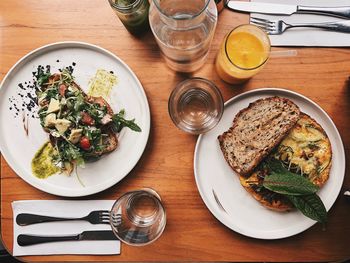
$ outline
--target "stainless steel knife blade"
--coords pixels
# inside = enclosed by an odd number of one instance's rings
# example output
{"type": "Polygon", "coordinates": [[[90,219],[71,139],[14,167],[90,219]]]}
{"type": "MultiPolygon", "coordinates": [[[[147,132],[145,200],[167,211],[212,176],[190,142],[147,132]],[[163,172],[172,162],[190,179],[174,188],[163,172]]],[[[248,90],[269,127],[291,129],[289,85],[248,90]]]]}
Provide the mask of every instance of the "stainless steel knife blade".
{"type": "Polygon", "coordinates": [[[350,18],[350,6],[335,6],[331,7],[309,6],[296,5],[278,4],[271,3],[253,2],[249,2],[235,1],[233,0],[228,2],[227,6],[230,9],[237,11],[268,14],[285,15],[290,15],[294,13],[305,13],[316,14],[320,15],[333,16],[345,18],[350,18]]]}
{"type": "Polygon", "coordinates": [[[296,12],[297,11],[297,7],[296,5],[276,4],[267,3],[253,2],[231,1],[229,1],[227,5],[229,8],[237,11],[248,12],[258,13],[275,14],[283,14],[290,15],[296,12]]]}
{"type": "Polygon", "coordinates": [[[113,232],[114,231],[106,230],[103,230],[99,231],[85,231],[80,234],[79,235],[79,240],[116,240],[118,239],[113,232]]]}

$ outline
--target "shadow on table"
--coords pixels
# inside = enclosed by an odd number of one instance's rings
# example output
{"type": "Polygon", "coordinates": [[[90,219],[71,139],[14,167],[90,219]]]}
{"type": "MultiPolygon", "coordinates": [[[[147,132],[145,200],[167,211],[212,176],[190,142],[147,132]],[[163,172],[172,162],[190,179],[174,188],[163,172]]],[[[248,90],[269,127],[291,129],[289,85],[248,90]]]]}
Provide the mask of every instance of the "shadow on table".
{"type": "Polygon", "coordinates": [[[17,263],[21,261],[19,261],[13,257],[4,249],[3,249],[1,250],[0,251],[0,262],[13,263],[17,263]]]}

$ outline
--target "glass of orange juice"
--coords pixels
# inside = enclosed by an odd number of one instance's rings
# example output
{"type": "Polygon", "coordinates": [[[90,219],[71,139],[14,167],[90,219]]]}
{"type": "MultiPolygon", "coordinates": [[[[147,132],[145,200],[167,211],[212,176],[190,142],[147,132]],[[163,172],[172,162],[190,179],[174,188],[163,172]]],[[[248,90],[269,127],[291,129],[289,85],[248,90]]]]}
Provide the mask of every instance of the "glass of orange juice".
{"type": "Polygon", "coordinates": [[[235,28],[227,34],[220,48],[216,61],[216,70],[221,79],[230,84],[238,84],[248,80],[260,71],[267,60],[268,60],[270,52],[270,41],[268,35],[262,30],[256,26],[252,25],[242,25],[235,28]]]}

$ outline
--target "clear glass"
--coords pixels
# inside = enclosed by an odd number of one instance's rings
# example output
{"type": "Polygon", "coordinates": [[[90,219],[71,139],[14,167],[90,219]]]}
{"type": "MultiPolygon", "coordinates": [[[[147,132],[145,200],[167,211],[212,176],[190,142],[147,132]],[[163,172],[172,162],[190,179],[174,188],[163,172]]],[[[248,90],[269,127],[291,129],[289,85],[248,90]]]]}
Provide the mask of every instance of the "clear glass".
{"type": "Polygon", "coordinates": [[[222,117],[224,106],[223,98],[218,88],[210,81],[202,78],[190,78],[178,84],[172,92],[169,99],[168,106],[169,114],[172,120],[177,127],[186,132],[193,134],[199,134],[204,133],[215,127],[222,117]]]}
{"type": "Polygon", "coordinates": [[[148,0],[109,0],[110,5],[117,15],[120,20],[129,32],[135,35],[141,34],[149,30],[148,11],[149,13],[149,4],[148,0]]]}
{"type": "Polygon", "coordinates": [[[149,20],[151,29],[159,46],[167,65],[173,70],[181,72],[192,72],[200,68],[204,63],[207,57],[208,53],[213,37],[217,21],[217,9],[214,0],[152,0],[149,13],[149,20]]]}
{"type": "Polygon", "coordinates": [[[262,30],[256,26],[252,25],[242,25],[237,27],[227,34],[221,46],[216,59],[216,70],[221,79],[231,84],[238,84],[248,80],[261,70],[269,57],[270,51],[270,41],[268,35],[262,30]]]}
{"type": "Polygon", "coordinates": [[[140,246],[149,244],[158,239],[164,230],[166,223],[166,214],[159,195],[153,189],[145,188],[144,189],[128,192],[121,196],[114,204],[111,210],[110,222],[113,231],[118,238],[123,242],[130,245],[140,246]]]}

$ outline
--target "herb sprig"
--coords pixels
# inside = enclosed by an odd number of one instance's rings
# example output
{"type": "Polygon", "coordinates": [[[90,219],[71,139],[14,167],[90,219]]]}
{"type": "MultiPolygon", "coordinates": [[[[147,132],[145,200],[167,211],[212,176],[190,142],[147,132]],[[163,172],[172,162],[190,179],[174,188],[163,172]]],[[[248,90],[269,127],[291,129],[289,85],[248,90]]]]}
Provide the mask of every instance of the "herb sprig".
{"type": "Polygon", "coordinates": [[[313,184],[307,179],[301,175],[295,174],[289,171],[284,167],[282,163],[274,158],[271,158],[266,161],[266,164],[269,168],[270,174],[264,178],[263,186],[269,190],[283,195],[287,197],[301,213],[310,218],[323,224],[327,223],[327,212],[325,207],[322,201],[316,193],[319,187],[313,184]]]}
{"type": "Polygon", "coordinates": [[[139,132],[141,132],[141,128],[135,123],[135,119],[129,120],[127,120],[124,118],[125,114],[125,110],[123,109],[118,113],[116,114],[112,117],[113,127],[114,132],[118,133],[125,127],[127,127],[134,131],[139,132]]]}

